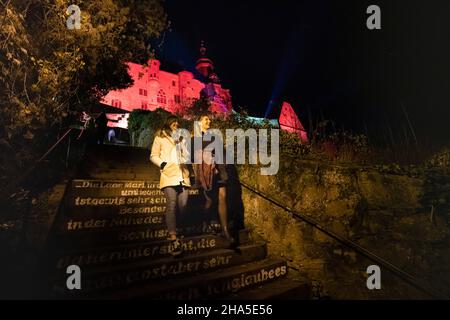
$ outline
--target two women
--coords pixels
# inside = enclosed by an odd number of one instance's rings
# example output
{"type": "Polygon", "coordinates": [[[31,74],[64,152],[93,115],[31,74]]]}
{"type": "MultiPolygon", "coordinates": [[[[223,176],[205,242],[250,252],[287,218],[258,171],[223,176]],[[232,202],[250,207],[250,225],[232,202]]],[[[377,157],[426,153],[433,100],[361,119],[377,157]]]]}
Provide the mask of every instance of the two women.
{"type": "MultiPolygon", "coordinates": [[[[171,242],[169,250],[173,255],[179,255],[182,250],[181,243],[177,235],[177,212],[180,219],[184,217],[188,198],[188,189],[190,186],[189,169],[186,164],[190,154],[186,148],[185,141],[181,140],[175,141],[172,136],[178,128],[178,121],[176,117],[170,116],[166,121],[162,129],[157,132],[152,147],[150,159],[153,163],[159,167],[161,172],[160,183],[160,187],[163,191],[167,199],[166,216],[166,222],[171,242]]],[[[193,165],[195,176],[196,184],[202,187],[204,191],[205,201],[204,208],[205,218],[212,206],[214,197],[218,196],[218,207],[219,215],[222,231],[221,235],[228,239],[232,246],[235,242],[231,235],[228,226],[228,222],[226,198],[226,186],[228,178],[225,165],[204,160],[213,158],[215,156],[206,147],[209,143],[203,143],[201,150],[195,150],[201,153],[202,163],[193,165]]],[[[194,138],[202,138],[210,127],[211,121],[209,117],[205,115],[200,118],[200,125],[194,129],[194,138]]]]}

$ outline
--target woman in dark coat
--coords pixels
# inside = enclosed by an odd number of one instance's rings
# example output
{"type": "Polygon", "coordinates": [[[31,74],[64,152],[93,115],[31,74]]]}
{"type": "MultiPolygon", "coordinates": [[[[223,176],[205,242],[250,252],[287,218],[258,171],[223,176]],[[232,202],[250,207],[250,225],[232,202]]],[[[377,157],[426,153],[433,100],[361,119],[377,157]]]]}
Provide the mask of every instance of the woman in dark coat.
{"type": "MultiPolygon", "coordinates": [[[[220,223],[222,231],[221,235],[230,241],[231,245],[235,243],[235,239],[231,236],[228,224],[227,199],[227,192],[228,176],[225,164],[221,164],[211,161],[215,155],[214,150],[210,150],[206,147],[212,142],[208,141],[204,141],[203,138],[210,128],[211,120],[208,115],[202,115],[194,128],[194,139],[201,139],[201,150],[195,150],[193,168],[196,182],[196,185],[201,186],[204,191],[205,200],[204,209],[206,217],[213,204],[214,195],[217,194],[218,202],[218,211],[220,223]],[[195,163],[196,158],[200,158],[202,163],[195,163]]],[[[196,145],[194,140],[194,147],[196,145]]]]}

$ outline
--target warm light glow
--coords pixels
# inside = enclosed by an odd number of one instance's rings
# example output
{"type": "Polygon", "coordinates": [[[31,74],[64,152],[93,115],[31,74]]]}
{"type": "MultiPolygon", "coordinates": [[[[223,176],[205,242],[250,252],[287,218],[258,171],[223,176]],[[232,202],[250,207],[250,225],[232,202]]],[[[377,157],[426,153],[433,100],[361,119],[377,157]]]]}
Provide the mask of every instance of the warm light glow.
{"type": "Polygon", "coordinates": [[[128,123],[129,113],[118,114],[108,113],[107,115],[108,121],[107,126],[111,128],[119,128],[128,129],[128,123]]]}

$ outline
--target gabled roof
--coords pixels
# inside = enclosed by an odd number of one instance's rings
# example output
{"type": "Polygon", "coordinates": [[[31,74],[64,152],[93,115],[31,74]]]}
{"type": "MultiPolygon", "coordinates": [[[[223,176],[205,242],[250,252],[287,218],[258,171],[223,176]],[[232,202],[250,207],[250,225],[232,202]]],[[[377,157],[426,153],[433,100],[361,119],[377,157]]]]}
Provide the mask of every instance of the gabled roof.
{"type": "Polygon", "coordinates": [[[291,105],[287,102],[283,102],[280,115],[279,118],[280,125],[288,127],[292,129],[298,130],[305,131],[305,130],[303,126],[297,115],[291,105]]]}

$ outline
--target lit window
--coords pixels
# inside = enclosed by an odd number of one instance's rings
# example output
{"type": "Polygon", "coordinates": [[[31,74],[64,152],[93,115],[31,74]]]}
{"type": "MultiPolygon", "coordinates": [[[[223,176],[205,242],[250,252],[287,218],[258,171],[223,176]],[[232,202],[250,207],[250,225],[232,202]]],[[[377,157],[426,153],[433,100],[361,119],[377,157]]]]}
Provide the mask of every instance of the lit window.
{"type": "Polygon", "coordinates": [[[157,97],[157,102],[162,104],[166,104],[167,103],[166,96],[163,90],[159,90],[157,97]]]}
{"type": "Polygon", "coordinates": [[[111,103],[113,107],[116,107],[121,108],[121,101],[117,99],[112,99],[111,103]]]}

